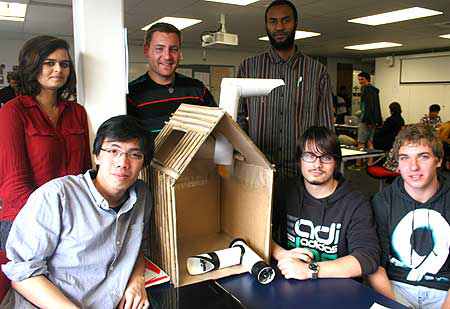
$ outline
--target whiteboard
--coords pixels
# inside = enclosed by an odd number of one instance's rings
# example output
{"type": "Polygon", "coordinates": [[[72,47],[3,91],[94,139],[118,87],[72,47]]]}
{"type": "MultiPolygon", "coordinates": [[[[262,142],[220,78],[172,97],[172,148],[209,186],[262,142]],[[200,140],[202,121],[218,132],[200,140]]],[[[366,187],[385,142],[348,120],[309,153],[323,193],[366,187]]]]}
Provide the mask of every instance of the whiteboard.
{"type": "Polygon", "coordinates": [[[435,55],[437,56],[432,56],[412,58],[407,58],[401,59],[400,74],[400,83],[403,84],[432,83],[450,83],[450,55],[435,55]]]}

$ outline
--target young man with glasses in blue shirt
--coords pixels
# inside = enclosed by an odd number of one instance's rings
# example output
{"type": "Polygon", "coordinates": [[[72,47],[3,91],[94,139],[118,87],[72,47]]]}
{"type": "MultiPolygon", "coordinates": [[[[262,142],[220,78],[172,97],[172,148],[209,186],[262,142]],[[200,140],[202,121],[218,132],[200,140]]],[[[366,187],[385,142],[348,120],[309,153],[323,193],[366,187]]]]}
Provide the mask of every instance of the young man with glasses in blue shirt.
{"type": "Polygon", "coordinates": [[[294,278],[301,280],[323,278],[344,278],[357,277],[372,273],[377,270],[379,262],[379,247],[371,209],[368,201],[361,193],[351,190],[349,183],[338,174],[341,157],[340,147],[336,135],[327,128],[313,126],[306,130],[301,139],[297,154],[298,162],[302,176],[297,179],[288,180],[277,197],[278,206],[282,208],[282,214],[275,228],[279,235],[275,236],[277,243],[273,244],[272,255],[278,262],[278,267],[286,279],[294,278]]]}
{"type": "Polygon", "coordinates": [[[148,308],[149,304],[144,285],[144,253],[148,251],[149,221],[152,203],[151,197],[145,184],[137,179],[140,171],[152,159],[153,147],[148,131],[141,126],[136,119],[130,116],[117,116],[106,121],[99,128],[94,143],[93,149],[97,171],[92,170],[80,175],[58,178],[47,183],[33,192],[26,204],[15,219],[6,244],[7,257],[11,261],[1,267],[12,283],[13,288],[4,299],[0,307],[5,308],[34,308],[38,307],[59,308],[148,308]]]}

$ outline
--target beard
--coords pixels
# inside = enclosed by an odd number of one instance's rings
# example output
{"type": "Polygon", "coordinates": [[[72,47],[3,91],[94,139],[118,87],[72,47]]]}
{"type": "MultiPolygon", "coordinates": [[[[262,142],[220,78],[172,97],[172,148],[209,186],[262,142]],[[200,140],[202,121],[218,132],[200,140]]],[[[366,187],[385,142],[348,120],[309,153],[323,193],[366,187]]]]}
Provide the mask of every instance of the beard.
{"type": "Polygon", "coordinates": [[[304,182],[305,181],[312,185],[323,185],[333,181],[334,179],[333,173],[327,177],[321,178],[318,179],[313,177],[310,177],[303,175],[304,182]]]}
{"type": "Polygon", "coordinates": [[[275,32],[271,33],[266,29],[267,34],[272,47],[276,50],[287,50],[293,47],[294,45],[295,35],[295,31],[293,31],[289,33],[285,31],[281,31],[277,33],[287,34],[287,37],[282,41],[276,41],[274,37],[274,35],[278,34],[275,32]]]}
{"type": "Polygon", "coordinates": [[[313,185],[323,185],[328,182],[331,180],[329,179],[319,181],[317,180],[312,180],[308,179],[305,177],[304,176],[304,180],[310,184],[313,185]]]}

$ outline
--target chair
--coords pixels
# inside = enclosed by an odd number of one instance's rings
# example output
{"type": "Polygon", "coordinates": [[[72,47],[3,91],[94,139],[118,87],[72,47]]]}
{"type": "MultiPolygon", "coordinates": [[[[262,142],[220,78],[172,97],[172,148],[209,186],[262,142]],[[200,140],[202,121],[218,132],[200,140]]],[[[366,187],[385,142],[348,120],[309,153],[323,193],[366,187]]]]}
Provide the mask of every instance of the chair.
{"type": "Polygon", "coordinates": [[[382,166],[376,165],[371,165],[373,166],[368,166],[366,170],[369,176],[370,176],[379,180],[379,191],[382,191],[384,187],[385,182],[386,183],[390,184],[396,177],[400,175],[399,173],[391,171],[382,166]]]}

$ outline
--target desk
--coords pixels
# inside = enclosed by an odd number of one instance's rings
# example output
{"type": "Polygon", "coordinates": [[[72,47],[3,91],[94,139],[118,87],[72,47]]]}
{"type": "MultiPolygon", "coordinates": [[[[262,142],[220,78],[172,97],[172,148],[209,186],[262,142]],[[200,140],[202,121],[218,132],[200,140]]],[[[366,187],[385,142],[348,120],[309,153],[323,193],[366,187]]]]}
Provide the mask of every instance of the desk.
{"type": "Polygon", "coordinates": [[[248,274],[234,276],[217,280],[218,283],[239,300],[247,309],[272,308],[280,309],[301,308],[329,308],[338,309],[342,308],[349,309],[355,308],[359,309],[368,308],[375,302],[389,308],[406,308],[354,280],[350,279],[325,279],[300,281],[294,279],[286,280],[278,272],[275,280],[268,285],[261,285],[248,274]]]}
{"type": "Polygon", "coordinates": [[[335,130],[337,135],[342,134],[344,134],[354,138],[357,139],[358,133],[358,125],[339,124],[335,124],[335,130]]]}
{"type": "Polygon", "coordinates": [[[350,148],[342,146],[341,147],[342,157],[342,161],[340,169],[341,174],[344,175],[345,167],[345,162],[351,160],[372,158],[381,157],[385,155],[385,152],[381,150],[372,149],[359,151],[361,150],[359,150],[350,148]]]}
{"type": "Polygon", "coordinates": [[[295,279],[287,280],[277,271],[275,280],[267,285],[260,284],[248,273],[220,279],[213,282],[203,282],[175,289],[167,283],[162,286],[155,286],[148,289],[149,297],[153,309],[240,309],[244,308],[251,309],[260,309],[273,308],[278,309],[305,308],[360,309],[369,308],[374,302],[392,309],[406,308],[352,279],[325,279],[300,281],[295,279]],[[238,302],[229,300],[234,297],[238,302]]]}

